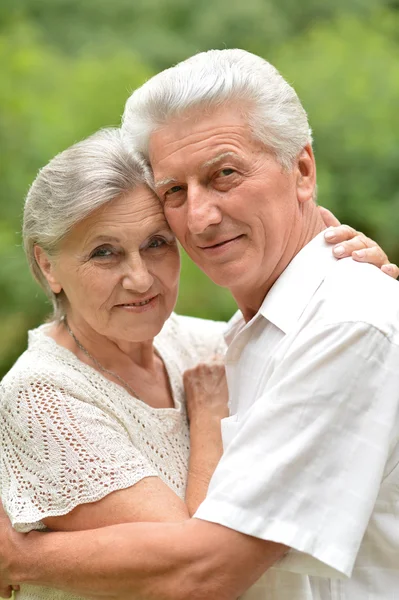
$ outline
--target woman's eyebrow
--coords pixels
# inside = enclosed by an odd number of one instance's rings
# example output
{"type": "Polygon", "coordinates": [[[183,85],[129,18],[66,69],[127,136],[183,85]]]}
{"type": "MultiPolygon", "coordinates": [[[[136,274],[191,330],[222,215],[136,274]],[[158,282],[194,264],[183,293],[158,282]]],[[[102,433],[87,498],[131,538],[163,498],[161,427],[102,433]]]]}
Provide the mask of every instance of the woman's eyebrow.
{"type": "Polygon", "coordinates": [[[85,240],[85,244],[89,244],[90,245],[95,243],[99,243],[114,242],[118,243],[121,240],[117,237],[106,235],[99,235],[97,236],[92,237],[94,238],[89,238],[85,240]]]}

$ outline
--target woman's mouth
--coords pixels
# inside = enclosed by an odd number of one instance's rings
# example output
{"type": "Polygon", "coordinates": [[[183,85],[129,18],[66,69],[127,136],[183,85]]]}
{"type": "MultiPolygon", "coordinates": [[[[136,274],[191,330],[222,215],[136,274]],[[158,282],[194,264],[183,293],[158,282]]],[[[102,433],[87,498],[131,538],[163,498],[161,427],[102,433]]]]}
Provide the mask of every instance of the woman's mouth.
{"type": "Polygon", "coordinates": [[[140,311],[153,308],[157,302],[159,295],[157,295],[150,298],[141,301],[125,303],[116,305],[116,308],[120,308],[137,312],[140,311]]]}
{"type": "Polygon", "coordinates": [[[151,300],[151,299],[148,300],[136,303],[132,303],[122,304],[118,306],[143,306],[148,304],[151,300]]]}

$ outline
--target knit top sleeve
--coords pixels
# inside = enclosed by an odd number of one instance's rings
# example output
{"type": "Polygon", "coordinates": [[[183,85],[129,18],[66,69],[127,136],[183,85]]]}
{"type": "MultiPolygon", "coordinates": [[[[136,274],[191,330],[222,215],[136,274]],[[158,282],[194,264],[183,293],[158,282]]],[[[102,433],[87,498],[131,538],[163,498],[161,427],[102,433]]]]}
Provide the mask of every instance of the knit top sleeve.
{"type": "Polygon", "coordinates": [[[42,521],[45,517],[65,515],[79,504],[98,501],[110,493],[133,485],[144,477],[157,475],[156,470],[134,445],[122,423],[110,412],[93,404],[87,393],[62,366],[57,373],[38,364],[35,373],[26,368],[19,368],[3,380],[0,390],[0,432],[1,444],[0,467],[1,496],[4,507],[16,529],[22,531],[45,528],[42,521]]]}

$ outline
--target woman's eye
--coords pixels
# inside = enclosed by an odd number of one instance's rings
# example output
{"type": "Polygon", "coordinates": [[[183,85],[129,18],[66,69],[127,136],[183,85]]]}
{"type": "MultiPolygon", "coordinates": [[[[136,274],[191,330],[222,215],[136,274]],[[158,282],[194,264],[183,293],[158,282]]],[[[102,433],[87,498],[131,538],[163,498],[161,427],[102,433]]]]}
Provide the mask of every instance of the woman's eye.
{"type": "Polygon", "coordinates": [[[91,258],[107,258],[111,257],[113,254],[113,250],[107,247],[101,247],[94,250],[91,255],[91,258]]]}
{"type": "Polygon", "coordinates": [[[163,246],[167,243],[165,239],[163,238],[154,238],[149,242],[148,247],[153,249],[154,248],[158,248],[163,246]]]}
{"type": "Polygon", "coordinates": [[[228,168],[224,168],[226,169],[222,169],[219,173],[222,177],[225,177],[230,175],[234,173],[234,169],[228,168]]]}

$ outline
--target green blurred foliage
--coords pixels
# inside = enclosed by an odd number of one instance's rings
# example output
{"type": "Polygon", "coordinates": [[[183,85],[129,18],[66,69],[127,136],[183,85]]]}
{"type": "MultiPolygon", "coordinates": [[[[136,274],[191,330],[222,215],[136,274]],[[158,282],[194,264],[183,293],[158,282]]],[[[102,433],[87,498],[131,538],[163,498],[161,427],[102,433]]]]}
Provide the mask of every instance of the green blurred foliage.
{"type": "MultiPolygon", "coordinates": [[[[394,261],[399,262],[399,111],[399,0],[301,0],[196,0],[144,0],[137,2],[128,0],[2,0],[0,7],[0,254],[0,376],[8,368],[25,346],[27,329],[39,323],[49,311],[49,306],[28,272],[22,250],[19,231],[24,197],[38,170],[57,152],[101,127],[119,124],[124,103],[130,92],[155,72],[198,51],[210,48],[243,47],[264,56],[276,65],[297,90],[309,114],[314,134],[318,173],[320,203],[331,208],[340,219],[361,229],[381,243],[394,261]]],[[[216,287],[184,255],[179,311],[219,319],[227,319],[234,310],[234,303],[226,292],[216,287]]]]}

